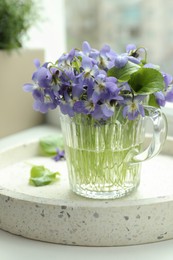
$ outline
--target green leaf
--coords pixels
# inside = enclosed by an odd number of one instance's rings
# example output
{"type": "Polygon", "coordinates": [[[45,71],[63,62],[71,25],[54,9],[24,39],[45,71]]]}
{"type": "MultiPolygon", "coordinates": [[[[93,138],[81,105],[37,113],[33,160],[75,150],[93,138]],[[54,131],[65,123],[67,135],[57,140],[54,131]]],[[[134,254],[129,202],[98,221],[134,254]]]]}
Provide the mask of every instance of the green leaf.
{"type": "Polygon", "coordinates": [[[130,78],[131,74],[132,74],[140,69],[140,66],[136,64],[129,61],[128,61],[126,65],[124,67],[120,68],[114,67],[109,70],[108,70],[107,74],[108,76],[112,76],[116,78],[120,81],[128,81],[130,78]]]}
{"type": "Polygon", "coordinates": [[[151,94],[149,97],[148,105],[151,106],[158,108],[160,108],[160,107],[157,102],[156,100],[156,96],[155,98],[154,94],[151,94]]]}
{"type": "Polygon", "coordinates": [[[74,58],[76,59],[72,62],[72,67],[74,67],[79,73],[80,71],[81,63],[79,59],[78,58],[74,58]]]}
{"type": "Polygon", "coordinates": [[[61,150],[65,149],[64,148],[64,144],[62,135],[50,135],[52,136],[47,136],[42,138],[39,143],[41,155],[42,154],[46,156],[53,156],[57,154],[56,149],[57,151],[57,148],[61,150]]]}
{"type": "Polygon", "coordinates": [[[60,175],[59,172],[52,172],[48,169],[43,166],[39,165],[40,166],[34,166],[31,168],[30,175],[29,183],[34,186],[42,186],[47,185],[57,180],[57,175],[60,175]]]}
{"type": "Polygon", "coordinates": [[[164,90],[164,80],[162,75],[159,71],[152,68],[140,68],[139,70],[132,74],[130,79],[128,82],[129,84],[136,93],[141,94],[151,94],[155,92],[164,90]]]}

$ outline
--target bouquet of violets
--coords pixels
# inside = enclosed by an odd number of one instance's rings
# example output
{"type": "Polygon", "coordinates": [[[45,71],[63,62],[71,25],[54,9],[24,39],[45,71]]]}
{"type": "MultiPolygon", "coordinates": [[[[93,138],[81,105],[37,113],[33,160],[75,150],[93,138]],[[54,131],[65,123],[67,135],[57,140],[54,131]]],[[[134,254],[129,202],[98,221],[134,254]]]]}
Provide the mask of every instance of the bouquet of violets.
{"type": "Polygon", "coordinates": [[[138,186],[140,173],[140,163],[148,158],[157,154],[160,150],[166,137],[166,122],[158,108],[165,105],[166,101],[173,102],[173,91],[172,76],[166,73],[162,72],[158,66],[147,61],[147,52],[145,48],[141,47],[138,48],[132,44],[127,45],[125,53],[118,54],[106,44],[100,51],[92,48],[87,41],[82,44],[82,50],[73,49],[68,53],[63,54],[55,63],[47,62],[41,66],[38,60],[34,60],[37,69],[33,74],[32,79],[35,84],[24,84],[24,90],[32,93],[34,100],[34,109],[45,114],[50,109],[55,109],[59,107],[61,111],[61,122],[62,130],[65,142],[65,149],[70,183],[73,191],[84,196],[93,198],[111,198],[123,196],[138,186]],[[157,140],[157,144],[151,142],[151,146],[141,154],[144,138],[144,126],[143,121],[144,116],[152,118],[154,128],[153,140],[157,140]],[[136,162],[134,157],[135,155],[139,155],[136,162]],[[163,132],[161,141],[161,132],[163,132]]]}
{"type": "Polygon", "coordinates": [[[55,109],[58,105],[62,113],[74,117],[75,114],[81,114],[88,115],[96,120],[106,120],[114,115],[115,107],[121,107],[123,117],[132,120],[140,115],[144,118],[145,114],[143,104],[146,103],[150,106],[158,107],[165,106],[166,101],[173,102],[173,93],[172,76],[160,70],[159,66],[148,62],[146,49],[142,47],[137,48],[133,43],[126,46],[126,53],[118,54],[112,49],[108,45],[104,45],[100,51],[92,48],[89,43],[85,41],[82,46],[82,50],[73,49],[68,53],[63,54],[55,63],[47,62],[41,66],[38,60],[35,60],[36,71],[32,75],[33,84],[25,84],[23,89],[27,92],[31,92],[35,101],[33,106],[35,110],[45,113],[50,109],[55,109]]]}

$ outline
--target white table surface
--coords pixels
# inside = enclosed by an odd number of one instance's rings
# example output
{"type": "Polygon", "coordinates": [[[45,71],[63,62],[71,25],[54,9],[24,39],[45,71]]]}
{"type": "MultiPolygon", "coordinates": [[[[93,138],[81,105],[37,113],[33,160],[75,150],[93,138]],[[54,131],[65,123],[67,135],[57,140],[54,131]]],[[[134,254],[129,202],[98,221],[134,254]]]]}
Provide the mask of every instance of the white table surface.
{"type": "MultiPolygon", "coordinates": [[[[14,235],[4,231],[0,229],[0,260],[46,260],[67,259],[76,260],[80,259],[84,260],[88,259],[90,260],[94,259],[105,260],[105,259],[112,260],[110,259],[119,260],[161,260],[173,260],[173,240],[169,240],[150,244],[131,246],[121,247],[87,247],[71,246],[54,244],[32,240],[14,235]]],[[[37,139],[37,136],[44,135],[50,131],[55,131],[57,130],[47,127],[38,127],[0,140],[0,150],[3,149],[11,144],[22,141],[23,138],[27,138],[31,135],[34,135],[37,139]]]]}
{"type": "Polygon", "coordinates": [[[4,231],[0,230],[0,259],[3,260],[60,260],[58,259],[64,260],[68,259],[73,260],[98,260],[96,259],[103,260],[147,260],[173,260],[173,240],[171,240],[149,244],[133,246],[119,247],[89,247],[69,246],[63,245],[53,244],[31,240],[25,238],[10,234],[4,231]]]}

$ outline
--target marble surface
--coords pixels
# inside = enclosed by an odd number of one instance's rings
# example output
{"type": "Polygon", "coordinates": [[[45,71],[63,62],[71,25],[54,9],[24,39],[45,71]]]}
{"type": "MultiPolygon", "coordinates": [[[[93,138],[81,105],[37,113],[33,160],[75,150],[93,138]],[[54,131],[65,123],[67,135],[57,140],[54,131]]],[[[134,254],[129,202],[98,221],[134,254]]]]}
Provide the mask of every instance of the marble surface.
{"type": "Polygon", "coordinates": [[[173,162],[172,157],[173,153],[171,148],[173,143],[171,139],[167,141],[162,154],[147,162],[143,163],[143,167],[141,179],[141,183],[137,191],[125,198],[113,200],[95,200],[83,198],[71,192],[69,188],[66,165],[65,162],[55,162],[51,159],[39,156],[38,153],[38,138],[30,138],[19,143],[4,147],[1,151],[0,156],[1,160],[0,165],[0,228],[15,234],[29,238],[44,241],[61,244],[91,246],[111,246],[130,245],[156,242],[173,238],[173,179],[172,166],[173,162]],[[31,164],[43,164],[47,167],[53,170],[57,170],[61,173],[61,177],[60,181],[48,186],[38,187],[33,187],[28,185],[29,173],[31,164]]]}

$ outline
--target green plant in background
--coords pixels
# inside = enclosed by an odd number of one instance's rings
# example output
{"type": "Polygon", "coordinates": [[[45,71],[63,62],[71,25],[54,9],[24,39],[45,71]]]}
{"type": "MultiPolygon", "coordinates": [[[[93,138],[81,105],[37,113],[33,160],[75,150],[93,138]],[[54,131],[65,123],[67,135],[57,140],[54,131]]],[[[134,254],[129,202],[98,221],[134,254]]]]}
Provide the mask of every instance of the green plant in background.
{"type": "Polygon", "coordinates": [[[38,20],[37,8],[33,0],[0,0],[0,49],[10,50],[15,49],[22,47],[22,40],[23,36],[27,34],[27,32],[32,25],[38,20]]]}

